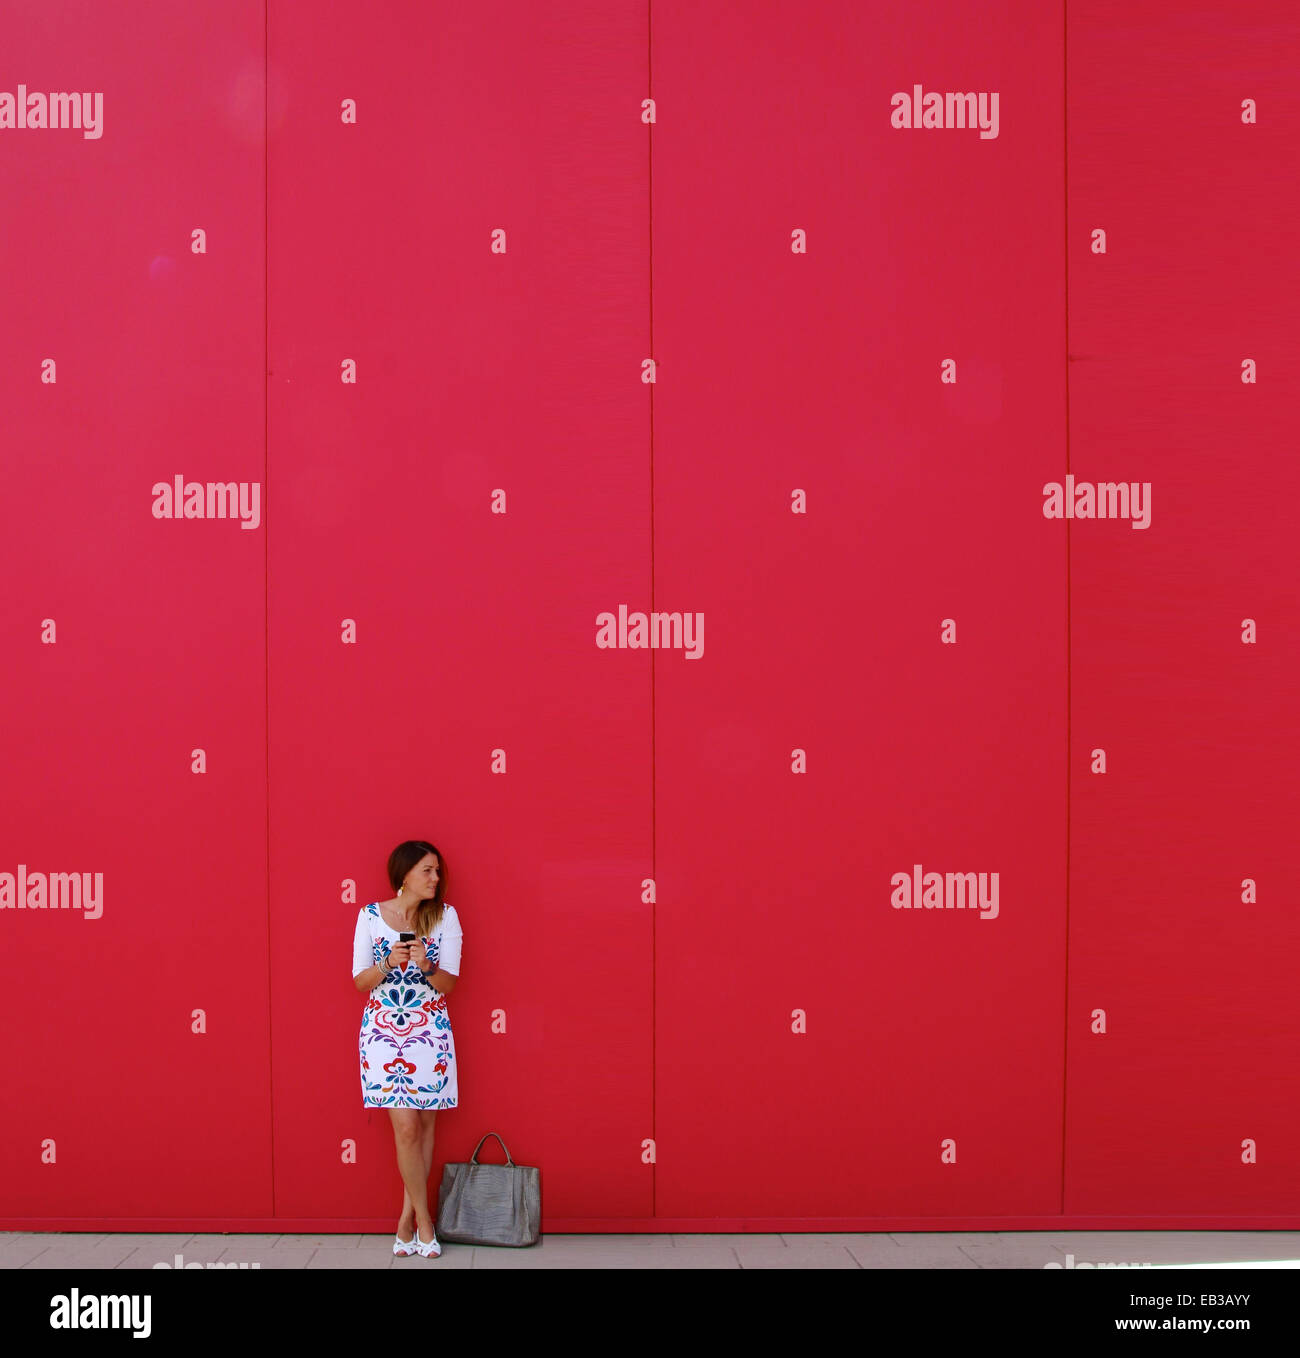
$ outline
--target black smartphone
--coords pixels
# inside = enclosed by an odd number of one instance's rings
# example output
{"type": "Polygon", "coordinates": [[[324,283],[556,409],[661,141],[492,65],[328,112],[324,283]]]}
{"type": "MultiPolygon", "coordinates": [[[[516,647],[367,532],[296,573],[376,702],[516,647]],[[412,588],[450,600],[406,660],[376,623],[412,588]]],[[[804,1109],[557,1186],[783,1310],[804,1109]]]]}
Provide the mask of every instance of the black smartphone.
{"type": "Polygon", "coordinates": [[[414,941],[416,938],[416,934],[412,932],[401,932],[399,935],[399,942],[405,942],[414,941]]]}

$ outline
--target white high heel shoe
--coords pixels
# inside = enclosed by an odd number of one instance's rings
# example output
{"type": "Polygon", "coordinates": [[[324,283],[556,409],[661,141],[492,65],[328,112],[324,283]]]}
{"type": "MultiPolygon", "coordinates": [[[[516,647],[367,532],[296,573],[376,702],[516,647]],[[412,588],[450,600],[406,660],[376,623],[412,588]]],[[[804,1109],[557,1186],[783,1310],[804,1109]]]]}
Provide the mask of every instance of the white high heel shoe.
{"type": "Polygon", "coordinates": [[[417,1236],[408,1241],[402,1241],[399,1235],[395,1235],[393,1254],[400,1257],[410,1256],[415,1253],[418,1242],[418,1228],[417,1236]]]}
{"type": "Polygon", "coordinates": [[[432,1238],[430,1242],[423,1242],[419,1237],[418,1227],[415,1242],[415,1252],[422,1257],[436,1257],[440,1255],[441,1248],[436,1236],[436,1231],[431,1230],[432,1238]]]}

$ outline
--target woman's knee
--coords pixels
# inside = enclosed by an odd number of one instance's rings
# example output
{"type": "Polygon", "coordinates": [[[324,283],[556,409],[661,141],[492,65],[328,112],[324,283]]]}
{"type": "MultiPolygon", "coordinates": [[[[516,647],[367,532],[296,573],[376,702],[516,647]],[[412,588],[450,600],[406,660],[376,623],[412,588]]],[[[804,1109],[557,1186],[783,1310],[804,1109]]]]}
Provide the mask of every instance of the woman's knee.
{"type": "Polygon", "coordinates": [[[421,1124],[419,1118],[419,1110],[401,1109],[390,1109],[390,1115],[392,1120],[395,1139],[400,1142],[414,1142],[418,1140],[421,1130],[421,1124]]]}

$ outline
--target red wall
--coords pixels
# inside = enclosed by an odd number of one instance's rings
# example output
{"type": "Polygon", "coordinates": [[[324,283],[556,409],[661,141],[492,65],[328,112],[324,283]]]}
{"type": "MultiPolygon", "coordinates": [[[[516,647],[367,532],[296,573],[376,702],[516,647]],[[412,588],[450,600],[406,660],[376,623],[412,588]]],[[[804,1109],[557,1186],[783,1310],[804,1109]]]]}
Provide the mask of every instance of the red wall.
{"type": "Polygon", "coordinates": [[[327,25],[308,3],[61,3],[7,15],[3,89],[103,91],[103,132],[0,127],[5,183],[3,690],[1,873],[102,873],[103,911],[0,909],[0,1003],[12,1061],[0,1127],[0,1227],[387,1230],[401,1196],[388,1120],[361,1111],[350,951],[357,904],[391,894],[382,865],[399,839],[434,839],[466,937],[453,1000],[461,1106],[439,1116],[434,1181],[492,1128],[542,1176],[547,1231],[1300,1226],[1296,870],[1286,855],[1300,751],[1293,518],[1296,253],[1300,21],[1283,2],[1109,3],[961,5],[615,3],[336,6],[327,25]],[[1151,482],[1151,524],[1043,517],[1043,486],[1065,478],[1151,482]],[[597,647],[596,615],[626,607],[704,614],[704,652],[597,647]],[[890,95],[913,89],[999,92],[999,131],[891,127],[890,95]],[[152,486],[174,479],[257,484],[261,521],[155,518],[152,486]],[[914,870],[998,874],[998,912],[894,907],[892,878],[914,870]]]}

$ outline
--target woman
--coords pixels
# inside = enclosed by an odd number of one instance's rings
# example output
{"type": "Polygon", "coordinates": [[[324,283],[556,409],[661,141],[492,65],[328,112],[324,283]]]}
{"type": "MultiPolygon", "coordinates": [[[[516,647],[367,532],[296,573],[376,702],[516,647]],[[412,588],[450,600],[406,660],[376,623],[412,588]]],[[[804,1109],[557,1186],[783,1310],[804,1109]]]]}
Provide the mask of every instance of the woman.
{"type": "Polygon", "coordinates": [[[441,1253],[428,1207],[428,1182],[431,1170],[437,1110],[457,1107],[457,1078],[454,1043],[445,1000],[458,981],[463,933],[455,908],[444,901],[445,885],[438,849],[426,841],[405,841],[392,851],[386,869],[396,897],[361,907],[354,935],[353,976],[357,990],[370,991],[360,1027],[360,1069],[364,1108],[387,1107],[393,1126],[398,1167],[406,1189],[392,1253],[433,1257],[441,1253]],[[399,942],[402,933],[414,934],[413,941],[399,942]]]}

